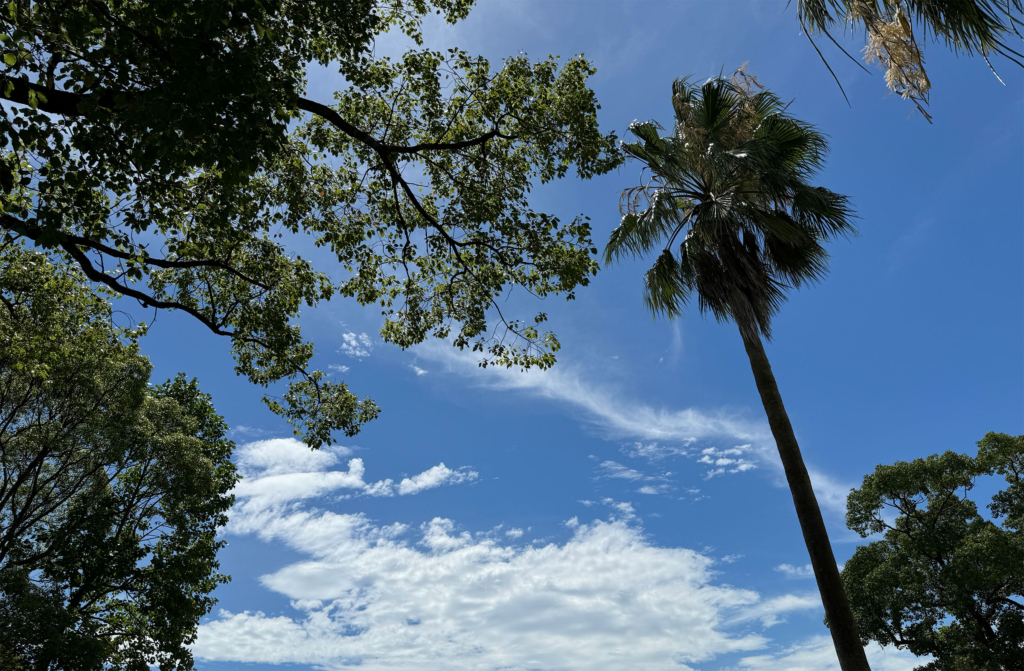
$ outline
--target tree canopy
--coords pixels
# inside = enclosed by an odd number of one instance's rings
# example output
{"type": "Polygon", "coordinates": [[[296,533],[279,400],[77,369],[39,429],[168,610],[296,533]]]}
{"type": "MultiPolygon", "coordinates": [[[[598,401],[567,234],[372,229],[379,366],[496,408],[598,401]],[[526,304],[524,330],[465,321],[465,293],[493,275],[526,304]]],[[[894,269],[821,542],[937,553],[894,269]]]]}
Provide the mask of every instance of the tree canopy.
{"type": "Polygon", "coordinates": [[[863,639],[905,648],[918,655],[931,655],[935,660],[918,668],[929,671],[1003,671],[1024,669],[1024,436],[989,433],[979,442],[976,457],[950,452],[907,462],[879,466],[848,499],[847,525],[864,537],[882,533],[882,538],[860,547],[846,563],[842,575],[863,639]],[[983,516],[968,495],[980,476],[1003,475],[1007,484],[988,504],[989,516],[983,516]]]}
{"type": "Polygon", "coordinates": [[[826,137],[814,127],[789,115],[788,105],[741,70],[732,78],[714,78],[698,86],[687,79],[677,80],[671,89],[675,120],[672,133],[662,136],[658,122],[635,122],[628,128],[638,141],[623,143],[623,152],[650,170],[650,180],[621,194],[621,224],[612,232],[606,250],[606,260],[660,250],[652,268],[645,274],[645,304],[655,314],[678,317],[695,292],[700,311],[710,311],[718,320],[734,319],[742,331],[771,337],[771,318],[780,310],[786,290],[823,277],[829,256],[822,243],[834,237],[853,233],[853,214],[846,197],[808,182],[822,166],[828,149],[826,137]]]}
{"type": "Polygon", "coordinates": [[[501,314],[494,300],[510,285],[540,296],[571,293],[596,270],[588,222],[582,216],[567,223],[529,207],[531,185],[575,173],[585,179],[618,164],[614,135],[599,132],[595,97],[586,84],[594,69],[581,57],[532,62],[520,54],[497,67],[457,49],[444,53],[414,46],[398,59],[375,55],[375,39],[386,31],[401,32],[418,45],[423,17],[435,12],[451,23],[467,15],[470,0],[150,2],[146,0],[14,0],[0,12],[3,63],[0,91],[7,100],[0,123],[5,145],[0,174],[0,222],[9,238],[25,238],[78,264],[88,279],[151,308],[180,310],[232,341],[237,371],[261,386],[291,379],[284,398],[264,397],[271,408],[292,422],[307,443],[319,447],[336,430],[351,434],[379,412],[376,405],[308,366],[314,350],[294,322],[301,308],[340,295],[383,309],[383,338],[404,348],[434,336],[481,352],[484,363],[550,366],[559,341],[537,329],[545,314],[526,321],[501,314]],[[338,92],[332,102],[305,98],[310,63],[337,69],[338,92]],[[322,246],[339,262],[319,268],[294,251],[298,244],[322,246]]]}
{"type": "Polygon", "coordinates": [[[108,300],[89,289],[80,273],[53,263],[44,255],[10,243],[0,250],[0,663],[5,669],[104,669],[189,668],[196,625],[215,603],[209,593],[227,578],[218,572],[216,530],[224,524],[236,478],[224,421],[215,413],[209,397],[181,376],[160,386],[149,385],[151,364],[137,350],[139,332],[113,326],[108,300]]]}

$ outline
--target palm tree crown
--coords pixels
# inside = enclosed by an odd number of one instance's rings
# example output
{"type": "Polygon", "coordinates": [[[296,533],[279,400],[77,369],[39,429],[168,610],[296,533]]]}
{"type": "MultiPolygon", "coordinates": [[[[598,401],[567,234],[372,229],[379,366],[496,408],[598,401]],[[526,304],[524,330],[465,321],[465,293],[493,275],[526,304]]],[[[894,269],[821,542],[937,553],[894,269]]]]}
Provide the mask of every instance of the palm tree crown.
{"type": "Polygon", "coordinates": [[[645,255],[668,240],[645,279],[645,304],[655,314],[679,317],[690,295],[696,290],[700,311],[710,310],[720,322],[732,318],[749,337],[758,332],[770,339],[771,320],[783,303],[786,290],[823,277],[829,257],[821,243],[834,237],[853,233],[852,214],[846,197],[807,183],[821,168],[828,149],[825,137],[812,126],[787,115],[787,105],[741,70],[730,79],[717,77],[699,86],[684,78],[673,83],[674,133],[662,137],[656,122],[634,122],[628,129],[639,141],[621,145],[626,154],[643,162],[652,175],[648,183],[623,192],[621,225],[612,232],[606,251],[607,262],[627,254],[645,255]]]}

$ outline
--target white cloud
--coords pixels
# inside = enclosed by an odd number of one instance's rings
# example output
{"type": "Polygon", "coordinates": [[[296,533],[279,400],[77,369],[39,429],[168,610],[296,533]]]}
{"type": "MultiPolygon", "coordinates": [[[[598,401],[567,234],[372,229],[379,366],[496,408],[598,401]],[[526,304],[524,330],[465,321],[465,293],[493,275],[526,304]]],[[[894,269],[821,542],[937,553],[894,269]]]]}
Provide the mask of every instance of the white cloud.
{"type": "Polygon", "coordinates": [[[741,455],[748,455],[752,449],[750,443],[722,450],[714,447],[706,448],[700,452],[697,462],[715,466],[706,472],[705,480],[726,473],[739,473],[757,468],[756,463],[741,455]]]}
{"type": "MultiPolygon", "coordinates": [[[[689,445],[699,441],[722,440],[746,447],[745,456],[733,463],[716,466],[708,472],[711,476],[727,473],[741,473],[761,463],[771,465],[780,486],[785,486],[782,468],[772,435],[764,420],[752,421],[746,414],[722,411],[708,411],[692,408],[677,410],[658,408],[626,398],[622,394],[583,378],[563,362],[548,371],[510,369],[499,367],[479,368],[474,353],[459,351],[443,342],[431,341],[415,348],[418,357],[437,362],[448,370],[496,390],[521,391],[564,403],[582,413],[587,422],[602,430],[612,439],[624,437],[653,442],[652,446],[638,443],[633,449],[637,455],[651,459],[680,454],[691,454],[675,444],[689,445]],[[669,446],[660,449],[662,441],[669,446]]],[[[844,515],[846,498],[851,486],[839,482],[808,465],[808,469],[820,505],[838,517],[844,515]]],[[[723,454],[722,459],[736,459],[723,454]]]]}
{"type": "Polygon", "coordinates": [[[639,440],[631,445],[622,447],[622,452],[633,458],[644,458],[650,461],[657,461],[672,456],[685,456],[691,453],[686,448],[696,442],[696,439],[692,438],[684,441],[682,445],[663,445],[657,442],[644,443],[639,440]]]}
{"type": "MultiPolygon", "coordinates": [[[[763,621],[802,606],[798,603],[761,599],[756,592],[714,583],[713,559],[688,549],[657,547],[626,520],[570,524],[573,536],[562,545],[506,547],[487,535],[471,535],[449,520],[436,518],[412,534],[405,525],[377,526],[363,516],[320,511],[278,509],[273,515],[238,521],[234,528],[289,547],[307,557],[262,578],[262,585],[291,599],[294,611],[286,615],[223,612],[202,625],[193,651],[200,660],[217,661],[313,664],[330,670],[357,664],[369,671],[423,667],[459,670],[552,668],[609,671],[643,669],[684,671],[721,654],[759,650],[768,643],[764,637],[732,622],[763,621]]],[[[629,504],[611,503],[629,511],[629,504]]]]}
{"type": "Polygon", "coordinates": [[[351,454],[351,450],[342,446],[332,446],[314,450],[294,438],[280,438],[247,443],[238,448],[235,453],[235,460],[242,475],[247,478],[313,471],[322,471],[338,462],[341,457],[351,454]]]}
{"type": "Polygon", "coordinates": [[[350,370],[350,366],[340,365],[331,364],[326,367],[331,371],[337,373],[345,373],[350,370]]]}
{"type": "MultiPolygon", "coordinates": [[[[751,671],[839,671],[840,667],[831,640],[828,636],[815,636],[801,643],[787,648],[776,654],[768,654],[742,658],[734,671],[746,670],[751,671]]],[[[916,657],[911,653],[893,648],[884,648],[872,643],[866,649],[868,660],[873,671],[911,671],[929,661],[929,657],[916,657]]]]}
{"type": "Polygon", "coordinates": [[[794,579],[814,578],[813,570],[811,564],[807,564],[803,566],[796,566],[788,564],[782,564],[773,568],[777,572],[783,573],[787,578],[794,579]]]}
{"type": "Polygon", "coordinates": [[[802,595],[787,594],[760,602],[747,608],[735,618],[734,622],[741,622],[753,620],[759,620],[766,627],[771,627],[785,620],[783,616],[789,612],[813,609],[822,609],[819,595],[809,593],[802,595]]]}
{"type": "Polygon", "coordinates": [[[410,478],[405,478],[396,486],[391,478],[369,483],[364,480],[365,466],[361,457],[348,460],[347,470],[331,469],[344,457],[352,453],[347,447],[335,446],[313,450],[293,438],[252,442],[239,447],[236,452],[236,462],[243,477],[233,491],[237,500],[229,525],[238,525],[240,519],[266,509],[324,496],[338,490],[352,490],[352,494],[371,496],[394,496],[396,488],[399,495],[416,494],[426,489],[469,481],[478,478],[477,472],[463,468],[451,470],[442,463],[410,478]]]}
{"type": "Polygon", "coordinates": [[[237,425],[231,429],[231,433],[252,438],[264,435],[268,432],[259,428],[242,425],[237,425]]]}
{"type": "Polygon", "coordinates": [[[739,559],[745,556],[742,554],[729,554],[731,555],[726,555],[721,558],[721,562],[729,564],[733,563],[739,559]]]}
{"type": "Polygon", "coordinates": [[[447,468],[443,462],[411,478],[405,478],[398,484],[398,494],[403,495],[409,495],[418,493],[426,489],[430,489],[449,484],[457,484],[462,482],[474,480],[478,477],[478,473],[464,468],[457,471],[447,468]]]}
{"type": "Polygon", "coordinates": [[[364,358],[369,356],[373,346],[370,337],[365,333],[357,334],[353,332],[342,333],[343,344],[338,351],[354,358],[364,358]]]}
{"type": "Polygon", "coordinates": [[[525,532],[517,527],[500,533],[470,533],[451,520],[437,517],[418,527],[377,523],[358,513],[339,513],[328,509],[340,489],[359,494],[408,493],[478,477],[469,469],[452,470],[441,464],[394,485],[390,479],[367,484],[362,459],[348,458],[346,471],[337,468],[350,451],[338,446],[314,452],[292,438],[246,444],[238,450],[238,464],[245,474],[225,532],[230,535],[250,535],[298,553],[302,558],[260,578],[261,585],[290,599],[293,611],[283,614],[221,612],[201,625],[194,651],[199,660],[311,664],[329,670],[357,664],[370,671],[418,667],[473,671],[484,668],[620,671],[639,669],[686,671],[719,655],[763,650],[769,641],[755,627],[772,625],[793,610],[820,607],[815,598],[785,595],[764,600],[754,591],[716,583],[715,560],[703,552],[654,546],[638,525],[633,504],[606,498],[600,502],[615,512],[609,519],[582,523],[575,517],[565,523],[572,535],[564,544],[514,544],[525,532]]]}
{"type": "Polygon", "coordinates": [[[428,371],[417,366],[413,364],[410,364],[410,369],[414,371],[417,376],[427,375],[429,371],[428,371]]]}
{"type": "Polygon", "coordinates": [[[636,490],[639,493],[647,495],[654,495],[666,492],[669,488],[669,486],[664,484],[658,485],[645,485],[636,490]]]}
{"type": "Polygon", "coordinates": [[[601,502],[608,506],[609,506],[618,512],[619,518],[627,521],[635,518],[635,510],[630,502],[618,502],[610,498],[604,498],[601,502]]]}
{"type": "Polygon", "coordinates": [[[646,479],[645,475],[638,471],[627,467],[615,461],[607,460],[600,464],[600,468],[604,471],[603,477],[624,479],[631,480],[641,480],[646,479]]]}

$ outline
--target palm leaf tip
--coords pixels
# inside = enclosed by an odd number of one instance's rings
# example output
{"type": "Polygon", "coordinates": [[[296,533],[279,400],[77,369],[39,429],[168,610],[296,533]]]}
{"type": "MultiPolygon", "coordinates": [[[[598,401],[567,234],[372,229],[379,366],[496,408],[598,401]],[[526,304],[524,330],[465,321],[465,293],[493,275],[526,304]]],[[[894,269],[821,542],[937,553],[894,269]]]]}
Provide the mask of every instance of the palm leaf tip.
{"type": "Polygon", "coordinates": [[[604,260],[606,264],[610,264],[621,258],[626,251],[627,246],[631,231],[636,228],[636,215],[631,213],[627,213],[622,218],[619,226],[611,231],[604,253],[604,260]]]}
{"type": "Polygon", "coordinates": [[[644,303],[646,308],[656,316],[660,314],[673,318],[681,315],[688,296],[688,290],[678,263],[670,250],[665,249],[657,258],[653,266],[645,275],[644,303]]]}

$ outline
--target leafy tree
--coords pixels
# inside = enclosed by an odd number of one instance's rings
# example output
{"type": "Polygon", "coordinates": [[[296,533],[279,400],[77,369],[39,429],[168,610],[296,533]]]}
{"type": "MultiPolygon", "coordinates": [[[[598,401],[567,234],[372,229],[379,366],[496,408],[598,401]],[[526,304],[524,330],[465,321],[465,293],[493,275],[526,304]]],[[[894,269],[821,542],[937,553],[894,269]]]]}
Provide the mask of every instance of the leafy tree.
{"type": "Polygon", "coordinates": [[[822,33],[837,45],[829,30],[849,27],[864,30],[867,40],[863,56],[869,63],[877,61],[885,70],[885,81],[890,90],[914,102],[918,109],[928,120],[932,119],[922,106],[928,103],[931,86],[924,64],[922,41],[932,40],[942,43],[955,54],[980,55],[994,72],[989,55],[998,54],[1023,67],[1024,55],[1007,45],[1007,40],[1023,37],[1017,28],[1024,25],[1024,0],[798,0],[798,17],[814,48],[821,54],[810,35],[822,33]],[[914,33],[914,22],[918,27],[918,34],[914,33]]]}
{"type": "Polygon", "coordinates": [[[934,661],[917,668],[922,671],[1007,671],[1024,669],[1024,436],[989,433],[979,443],[976,457],[950,452],[921,459],[878,466],[848,498],[847,525],[865,538],[878,533],[884,537],[858,548],[841,572],[863,639],[907,649],[918,655],[931,655],[934,661]],[[1003,475],[1009,486],[994,495],[988,506],[992,519],[982,518],[975,502],[967,497],[981,475],[1003,475]]]}
{"type": "Polygon", "coordinates": [[[606,251],[607,261],[624,256],[642,256],[662,247],[652,267],[645,275],[644,303],[655,315],[680,316],[691,294],[696,293],[701,312],[709,311],[719,320],[737,323],[785,470],[842,669],[860,671],[868,666],[847,601],[822,517],[798,445],[761,340],[771,336],[771,320],[780,308],[787,290],[821,278],[826,270],[828,256],[821,242],[853,231],[847,197],[808,183],[824,162],[828,144],[821,132],[787,114],[787,105],[741,69],[732,79],[716,78],[698,86],[683,78],[672,85],[675,125],[671,135],[661,136],[656,122],[633,123],[628,130],[640,141],[623,144],[625,153],[643,163],[651,178],[642,185],[623,192],[621,225],[612,232],[606,251]]]}
{"type": "Polygon", "coordinates": [[[191,668],[190,649],[199,620],[212,606],[211,590],[228,579],[218,572],[216,529],[225,523],[236,475],[230,460],[233,444],[225,439],[226,425],[213,409],[209,398],[181,376],[160,386],[149,386],[150,363],[137,352],[138,332],[112,326],[110,304],[86,285],[83,276],[17,244],[0,248],[0,664],[4,669],[130,670],[191,668]]]}
{"type": "Polygon", "coordinates": [[[9,237],[25,238],[76,263],[89,280],[152,308],[179,310],[232,341],[237,371],[261,386],[292,379],[285,397],[263,399],[316,448],[339,430],[351,435],[379,412],[376,405],[308,367],[314,351],[294,322],[301,307],[341,295],[384,310],[383,338],[404,348],[435,336],[481,352],[484,363],[550,366],[559,341],[537,329],[545,314],[528,321],[505,318],[494,299],[512,285],[537,295],[572,294],[597,269],[587,219],[565,222],[528,206],[532,184],[562,177],[573,167],[585,179],[618,165],[614,135],[599,132],[594,95],[586,85],[593,68],[580,56],[559,67],[555,57],[532,63],[524,56],[509,58],[497,69],[459,49],[444,53],[415,47],[396,60],[374,55],[375,38],[387,31],[401,32],[419,44],[421,21],[432,12],[453,23],[467,15],[473,0],[191,0],[13,0],[0,11],[0,94],[7,99],[0,121],[5,146],[0,171],[0,223],[9,237]],[[304,97],[310,63],[337,68],[339,92],[327,103],[304,97]],[[296,245],[323,247],[339,262],[318,268],[295,252],[296,245]]]}

